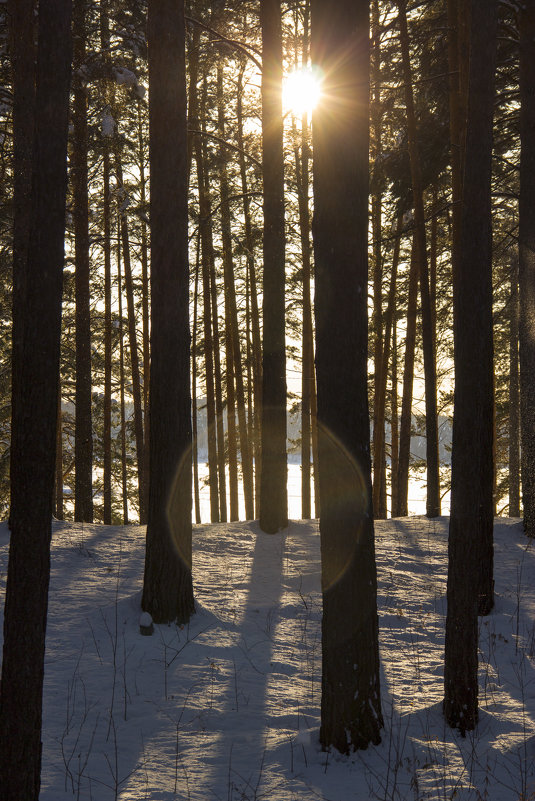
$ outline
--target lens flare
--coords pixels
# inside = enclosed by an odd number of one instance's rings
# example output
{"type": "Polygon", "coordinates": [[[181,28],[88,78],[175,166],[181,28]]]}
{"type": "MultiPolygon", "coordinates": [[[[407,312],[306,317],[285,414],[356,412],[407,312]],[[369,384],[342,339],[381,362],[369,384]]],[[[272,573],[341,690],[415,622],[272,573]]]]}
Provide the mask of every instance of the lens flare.
{"type": "Polygon", "coordinates": [[[302,116],[304,113],[310,115],[319,102],[322,94],[322,81],[323,77],[322,72],[318,67],[305,67],[307,68],[296,69],[287,74],[283,86],[283,105],[285,113],[289,112],[297,116],[302,116]]]}

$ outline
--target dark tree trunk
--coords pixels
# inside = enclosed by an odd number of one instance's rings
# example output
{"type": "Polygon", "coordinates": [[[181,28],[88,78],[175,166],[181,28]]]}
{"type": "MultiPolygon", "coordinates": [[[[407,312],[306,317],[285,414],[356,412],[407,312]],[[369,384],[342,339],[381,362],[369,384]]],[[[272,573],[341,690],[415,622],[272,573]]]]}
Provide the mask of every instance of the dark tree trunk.
{"type": "Polygon", "coordinates": [[[390,400],[391,422],[391,517],[395,516],[394,510],[396,510],[398,505],[398,478],[399,444],[398,407],[398,357],[397,334],[397,327],[396,314],[394,309],[394,317],[392,335],[392,364],[391,383],[390,400]]]}
{"type": "Polygon", "coordinates": [[[55,466],[61,325],[62,277],[63,269],[69,88],[71,64],[71,0],[41,0],[39,7],[37,79],[35,101],[35,133],[32,162],[31,204],[24,299],[24,318],[19,319],[21,339],[16,416],[25,422],[16,439],[12,460],[11,538],[6,591],[2,675],[0,693],[0,784],[3,801],[37,801],[39,795],[41,756],[42,697],[48,592],[50,569],[50,548],[55,466]]]}
{"type": "Polygon", "coordinates": [[[129,521],[126,445],[125,391],[125,371],[123,305],[122,298],[121,250],[120,221],[119,218],[117,229],[117,284],[119,327],[119,368],[120,390],[120,426],[121,448],[121,481],[123,513],[123,522],[126,526],[129,521]]]}
{"type": "MultiPolygon", "coordinates": [[[[142,373],[143,379],[142,393],[143,397],[143,419],[144,423],[143,436],[143,496],[148,499],[150,452],[149,403],[150,367],[150,288],[147,227],[146,222],[142,218],[141,223],[141,255],[142,277],[142,318],[143,322],[142,339],[143,365],[142,373]]],[[[142,210],[147,207],[145,166],[147,156],[143,132],[142,102],[138,101],[138,136],[139,158],[140,196],[142,210]]]]}
{"type": "Polygon", "coordinates": [[[415,242],[413,237],[411,256],[411,262],[409,276],[409,284],[407,312],[402,399],[400,428],[399,433],[399,451],[397,471],[397,502],[393,509],[393,516],[408,516],[408,492],[410,457],[410,448],[412,421],[412,406],[416,331],[418,276],[416,249],[415,242]]]}
{"type": "Polygon", "coordinates": [[[519,298],[518,275],[518,263],[515,258],[511,265],[510,323],[509,360],[509,418],[508,422],[509,444],[508,464],[509,470],[509,517],[520,517],[520,397],[519,374],[519,344],[518,340],[519,328],[519,298]]]}
{"type": "Polygon", "coordinates": [[[87,94],[82,68],[85,62],[86,38],[86,0],[73,0],[73,88],[74,92],[72,162],[73,217],[75,238],[76,361],[75,398],[75,500],[74,517],[76,521],[93,522],[92,472],[93,451],[91,397],[91,348],[90,301],[89,220],[88,193],[88,139],[87,94]]]}
{"type": "Polygon", "coordinates": [[[519,223],[519,271],[520,317],[519,324],[522,467],[522,493],[524,526],[527,536],[535,537],[535,201],[535,8],[529,2],[520,10],[520,75],[521,115],[520,119],[521,141],[519,223]]]}
{"type": "Polygon", "coordinates": [[[285,308],[285,237],[282,95],[282,45],[280,0],[260,0],[263,57],[262,76],[262,156],[264,195],[264,233],[263,242],[264,264],[263,293],[262,441],[261,458],[260,528],[267,533],[274,533],[286,527],[288,520],[287,499],[286,406],[285,308]]]}
{"type": "Polygon", "coordinates": [[[320,738],[323,749],[332,746],[345,753],[380,742],[381,714],[375,555],[371,487],[370,440],[367,389],[368,184],[369,38],[369,4],[364,0],[343,0],[335,5],[311,0],[312,60],[324,70],[324,101],[313,114],[314,163],[314,202],[313,235],[316,271],[316,349],[321,517],[320,521],[323,605],[322,636],[322,693],[320,738]]]}
{"type": "Polygon", "coordinates": [[[414,103],[406,13],[406,0],[398,0],[401,45],[403,66],[408,132],[408,140],[415,223],[415,241],[418,264],[420,286],[425,384],[427,491],[426,513],[428,517],[437,517],[440,513],[440,494],[436,373],[435,345],[433,335],[433,319],[427,255],[425,217],[420,157],[417,140],[417,130],[414,103]]]}
{"type": "MultiPolygon", "coordinates": [[[[139,518],[141,523],[145,523],[147,506],[145,494],[143,459],[144,453],[144,442],[143,412],[137,338],[138,338],[136,322],[133,280],[131,261],[128,219],[125,211],[120,211],[120,233],[122,249],[124,272],[124,284],[127,306],[129,345],[133,401],[134,405],[134,426],[136,447],[139,505],[139,518]]],[[[117,180],[120,187],[123,188],[123,178],[122,165],[118,156],[116,155],[117,180]]]]}
{"type": "Polygon", "coordinates": [[[493,475],[493,382],[491,172],[495,58],[496,50],[497,3],[493,0],[472,0],[467,4],[471,17],[469,85],[466,151],[462,199],[459,262],[454,284],[454,333],[455,385],[452,454],[452,477],[447,598],[444,711],[447,722],[464,733],[474,728],[478,717],[477,690],[478,606],[480,613],[488,613],[493,605],[492,579],[493,475]]]}
{"type": "Polygon", "coordinates": [[[58,390],[57,429],[56,436],[55,497],[55,510],[54,512],[56,519],[61,520],[65,519],[64,518],[63,457],[62,415],[61,394],[61,384],[58,390]]]}
{"type": "Polygon", "coordinates": [[[150,162],[151,176],[151,295],[150,482],[145,569],[142,606],[157,622],[188,621],[194,610],[192,579],[192,521],[190,351],[189,310],[188,219],[187,195],[188,177],[185,60],[185,30],[184,5],[173,0],[149,0],[148,10],[150,162]]]}
{"type": "MultiPolygon", "coordinates": [[[[211,206],[207,190],[202,142],[200,135],[196,135],[193,140],[193,146],[196,166],[199,202],[199,227],[201,242],[201,252],[203,304],[204,348],[207,422],[208,457],[211,522],[219,522],[219,492],[217,446],[216,413],[214,370],[214,349],[212,320],[210,274],[213,268],[214,260],[211,220],[211,206]]],[[[205,114],[203,108],[200,114],[205,114]]]]}
{"type": "MultiPolygon", "coordinates": [[[[236,293],[232,255],[230,203],[229,198],[230,194],[226,163],[227,154],[224,148],[221,155],[222,161],[220,172],[221,220],[225,293],[225,305],[228,335],[228,353],[230,357],[226,370],[232,372],[228,377],[228,385],[231,392],[229,396],[229,414],[231,397],[235,406],[237,401],[240,446],[243,480],[246,519],[254,519],[254,495],[252,454],[247,420],[241,349],[240,345],[236,293]]],[[[226,135],[223,95],[222,70],[218,70],[218,125],[220,137],[224,142],[226,135]]],[[[235,430],[235,417],[232,424],[229,416],[229,458],[231,451],[231,443],[230,439],[232,426],[235,430]]],[[[234,459],[234,444],[232,454],[234,459]]]]}
{"type": "Polygon", "coordinates": [[[199,474],[198,465],[198,420],[197,397],[197,378],[198,372],[196,351],[197,353],[198,311],[199,279],[200,265],[200,237],[198,234],[197,241],[195,271],[193,303],[193,320],[191,353],[192,373],[192,445],[193,451],[192,455],[193,467],[193,490],[195,517],[195,523],[201,524],[200,499],[199,474]]]}
{"type": "Polygon", "coordinates": [[[12,375],[11,456],[17,448],[16,439],[18,431],[17,410],[20,406],[18,399],[24,317],[24,300],[31,207],[31,176],[34,129],[35,79],[35,35],[34,12],[37,0],[9,0],[10,44],[13,90],[13,274],[12,323],[12,375]]]}
{"type": "MultiPolygon", "coordinates": [[[[388,370],[392,332],[394,322],[395,302],[397,283],[397,273],[400,250],[401,227],[402,221],[400,216],[398,220],[397,236],[395,241],[388,298],[388,304],[384,319],[384,343],[378,356],[379,362],[375,367],[375,389],[373,451],[373,476],[383,476],[386,483],[386,469],[382,464],[385,460],[385,418],[388,370]]],[[[373,488],[373,507],[379,509],[380,513],[374,517],[386,518],[387,514],[386,505],[386,490],[384,494],[384,502],[381,496],[381,484],[374,479],[373,488]]]]}
{"type": "Polygon", "coordinates": [[[237,142],[239,149],[238,153],[243,201],[243,208],[245,235],[245,242],[247,250],[247,277],[246,282],[249,290],[250,312],[247,316],[251,326],[252,358],[247,364],[252,364],[252,382],[249,382],[249,398],[253,397],[252,412],[249,416],[249,426],[253,430],[252,448],[254,459],[254,490],[257,515],[260,503],[261,447],[262,395],[262,347],[260,331],[260,318],[259,311],[253,236],[244,148],[242,96],[243,92],[243,73],[241,69],[238,78],[237,103],[237,142]]]}
{"type": "MultiPolygon", "coordinates": [[[[111,413],[112,399],[112,333],[111,292],[111,199],[110,186],[111,156],[109,143],[105,140],[103,144],[103,222],[104,282],[104,385],[103,418],[103,509],[102,522],[106,525],[110,525],[112,521],[112,458],[111,451],[112,429],[111,413]]],[[[110,37],[108,0],[101,0],[100,7],[100,29],[101,47],[105,60],[109,62],[110,37]]],[[[104,96],[108,96],[106,84],[102,87],[104,96]]]]}

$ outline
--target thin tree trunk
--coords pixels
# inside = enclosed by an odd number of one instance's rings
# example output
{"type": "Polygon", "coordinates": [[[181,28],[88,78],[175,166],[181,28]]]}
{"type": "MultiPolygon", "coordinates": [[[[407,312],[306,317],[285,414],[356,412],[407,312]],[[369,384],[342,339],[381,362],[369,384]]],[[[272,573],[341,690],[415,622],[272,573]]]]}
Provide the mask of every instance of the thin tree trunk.
{"type": "Polygon", "coordinates": [[[519,330],[519,298],[518,275],[518,263],[515,258],[511,265],[510,323],[509,358],[509,446],[509,517],[520,517],[520,400],[518,340],[519,330]]]}
{"type": "MultiPolygon", "coordinates": [[[[374,339],[374,405],[373,428],[373,501],[374,515],[376,519],[386,519],[386,498],[382,490],[385,481],[384,468],[385,463],[384,398],[381,398],[381,392],[384,357],[383,352],[383,327],[382,290],[383,268],[382,245],[382,201],[379,180],[372,182],[371,212],[373,251],[373,315],[371,327],[374,339]]],[[[371,111],[371,127],[372,157],[379,165],[382,148],[381,65],[379,7],[378,0],[372,0],[372,61],[371,82],[372,86],[371,111]]]]}
{"type": "Polygon", "coordinates": [[[206,392],[208,458],[211,522],[219,522],[219,492],[217,446],[216,417],[214,371],[214,349],[212,319],[210,273],[214,262],[211,226],[211,211],[209,199],[206,193],[206,182],[201,138],[197,134],[193,140],[194,156],[196,165],[199,202],[199,226],[201,241],[201,253],[203,300],[204,349],[206,392]]]}
{"type": "Polygon", "coordinates": [[[417,309],[418,271],[415,240],[415,236],[413,236],[410,265],[406,331],[401,416],[399,436],[399,451],[397,481],[397,503],[393,513],[396,517],[408,516],[408,495],[412,417],[412,403],[414,372],[417,309]]]}
{"type": "Polygon", "coordinates": [[[122,285],[121,262],[122,258],[121,243],[121,221],[118,217],[117,238],[117,282],[118,304],[119,330],[119,344],[120,414],[121,463],[121,479],[123,514],[123,521],[124,525],[129,524],[127,467],[126,438],[125,382],[124,333],[123,308],[122,297],[123,289],[122,285]]]}
{"type": "Polygon", "coordinates": [[[212,314],[211,314],[213,334],[214,374],[215,405],[216,411],[217,455],[219,494],[220,522],[227,522],[226,462],[225,451],[223,394],[219,329],[218,300],[214,259],[210,266],[210,290],[212,314]]]}
{"type": "MultiPolygon", "coordinates": [[[[398,220],[397,236],[395,240],[388,299],[388,305],[384,320],[384,344],[381,350],[379,363],[376,368],[375,415],[373,461],[373,475],[386,477],[385,450],[385,417],[388,369],[390,354],[390,346],[394,316],[397,281],[397,273],[400,250],[400,243],[402,224],[402,216],[398,220]]],[[[385,496],[384,506],[386,507],[386,491],[382,493],[382,487],[378,481],[374,481],[373,488],[373,501],[374,507],[379,509],[382,517],[385,518],[387,513],[381,501],[381,495],[385,496]]]]}
{"type": "Polygon", "coordinates": [[[262,453],[260,512],[260,528],[267,533],[275,533],[286,527],[288,521],[286,432],[287,426],[287,407],[285,335],[285,229],[282,95],[282,33],[280,0],[260,0],[263,57],[262,62],[262,164],[264,196],[263,200],[264,220],[263,245],[264,263],[263,288],[262,414],[262,453]]]}
{"type": "Polygon", "coordinates": [[[12,373],[11,436],[10,459],[17,450],[18,422],[17,417],[20,370],[21,366],[24,317],[24,304],[31,207],[31,178],[34,129],[35,77],[36,61],[34,11],[37,0],[9,0],[8,11],[13,91],[13,262],[12,327],[12,351],[11,355],[12,373]]]}
{"type": "Polygon", "coordinates": [[[64,519],[63,465],[63,449],[62,426],[61,386],[60,384],[58,395],[57,430],[56,441],[56,463],[55,486],[55,516],[59,521],[64,519]]]}
{"type": "MultiPolygon", "coordinates": [[[[253,468],[249,433],[247,424],[246,407],[241,350],[239,336],[238,318],[232,254],[231,225],[229,198],[229,187],[226,166],[227,152],[223,148],[220,174],[221,215],[225,300],[228,320],[229,342],[231,349],[231,361],[233,382],[229,381],[233,388],[235,380],[242,468],[246,519],[254,519],[254,501],[253,468]]],[[[224,141],[226,137],[222,79],[222,69],[218,73],[218,127],[220,139],[224,141]]]]}
{"type": "Polygon", "coordinates": [[[191,354],[192,370],[192,441],[193,453],[192,457],[193,465],[193,480],[195,519],[197,524],[201,524],[200,497],[198,459],[198,418],[197,395],[197,346],[198,324],[198,298],[200,263],[200,233],[197,238],[193,304],[193,321],[191,354]]]}
{"type": "Polygon", "coordinates": [[[260,320],[254,251],[254,245],[244,148],[242,94],[243,96],[243,72],[240,68],[238,79],[237,98],[237,138],[243,205],[245,236],[245,241],[247,252],[247,278],[249,287],[251,331],[252,335],[253,393],[254,400],[252,417],[254,434],[253,444],[255,491],[255,503],[257,517],[260,504],[261,448],[262,392],[262,346],[260,328],[260,320]]]}
{"type": "Polygon", "coordinates": [[[390,403],[391,411],[391,516],[394,517],[399,504],[398,499],[399,442],[398,415],[398,360],[397,327],[396,313],[394,309],[394,314],[392,338],[392,362],[390,403]]]}
{"type": "MultiPolygon", "coordinates": [[[[132,385],[132,393],[134,405],[134,426],[136,447],[139,505],[139,517],[141,523],[146,523],[146,499],[144,491],[144,479],[143,456],[144,452],[143,437],[143,413],[138,350],[137,341],[137,331],[134,300],[133,280],[130,253],[128,220],[124,210],[120,215],[120,226],[124,272],[124,282],[127,305],[129,345],[132,385]]],[[[116,155],[116,162],[117,178],[119,186],[124,187],[121,161],[116,155]]]]}
{"type": "MultiPolygon", "coordinates": [[[[146,223],[144,217],[141,221],[141,255],[142,277],[142,318],[143,388],[142,394],[143,398],[143,476],[142,480],[143,490],[143,497],[148,500],[149,485],[150,445],[150,426],[149,403],[150,369],[150,293],[148,243],[146,223]]],[[[147,205],[145,167],[145,147],[143,133],[143,120],[140,100],[138,103],[138,126],[139,170],[141,205],[144,214],[147,205]]]]}
{"type": "MultiPolygon", "coordinates": [[[[112,428],[111,422],[112,390],[112,337],[111,288],[111,240],[110,147],[105,137],[103,144],[103,242],[104,264],[104,389],[103,412],[103,522],[106,526],[112,523],[112,459],[111,450],[112,428]]],[[[109,62],[110,35],[109,30],[109,15],[108,0],[101,0],[100,9],[100,25],[101,47],[105,60],[109,62]]],[[[104,84],[104,96],[109,95],[104,84]]]]}
{"type": "Polygon", "coordinates": [[[535,117],[535,10],[532,4],[526,4],[520,10],[520,38],[521,146],[519,220],[519,300],[520,304],[519,339],[521,411],[522,494],[524,526],[527,536],[535,537],[535,242],[535,139],[534,135],[535,117]]]}
{"type": "Polygon", "coordinates": [[[427,516],[432,518],[440,515],[440,486],[438,444],[437,398],[435,346],[433,338],[432,311],[429,285],[423,188],[421,173],[421,165],[417,140],[417,131],[412,84],[412,74],[410,60],[406,12],[406,0],[398,0],[401,50],[402,54],[408,133],[408,139],[415,222],[415,236],[419,273],[421,303],[425,382],[426,439],[427,483],[427,516]]]}
{"type": "Polygon", "coordinates": [[[76,363],[75,396],[75,500],[74,517],[76,521],[93,522],[92,474],[93,442],[92,437],[92,410],[90,301],[89,228],[88,187],[88,139],[87,94],[81,67],[85,64],[86,14],[85,0],[73,0],[73,51],[74,69],[73,78],[74,100],[72,160],[73,215],[75,238],[76,363]]]}
{"type": "Polygon", "coordinates": [[[104,386],[103,421],[103,522],[106,526],[112,523],[112,468],[111,445],[112,430],[111,421],[112,365],[112,326],[111,303],[111,216],[110,193],[110,155],[109,150],[105,144],[103,160],[103,200],[104,228],[103,232],[104,266],[104,386]]]}

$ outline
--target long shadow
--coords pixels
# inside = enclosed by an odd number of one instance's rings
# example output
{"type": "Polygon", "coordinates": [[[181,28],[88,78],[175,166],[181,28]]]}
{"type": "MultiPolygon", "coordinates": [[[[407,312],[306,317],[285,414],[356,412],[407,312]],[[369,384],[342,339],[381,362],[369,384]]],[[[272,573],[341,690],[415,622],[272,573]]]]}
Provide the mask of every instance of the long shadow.
{"type": "Polygon", "coordinates": [[[209,717],[209,725],[215,737],[206,752],[205,759],[206,773],[195,782],[198,798],[217,797],[218,788],[225,787],[228,799],[260,797],[264,770],[269,759],[269,720],[271,712],[267,689],[273,673],[274,640],[279,619],[283,585],[284,562],[288,529],[274,535],[264,534],[254,522],[249,527],[254,539],[252,557],[245,581],[240,584],[245,597],[240,601],[237,596],[234,637],[234,663],[224,672],[218,670],[217,705],[213,704],[209,717]]]}

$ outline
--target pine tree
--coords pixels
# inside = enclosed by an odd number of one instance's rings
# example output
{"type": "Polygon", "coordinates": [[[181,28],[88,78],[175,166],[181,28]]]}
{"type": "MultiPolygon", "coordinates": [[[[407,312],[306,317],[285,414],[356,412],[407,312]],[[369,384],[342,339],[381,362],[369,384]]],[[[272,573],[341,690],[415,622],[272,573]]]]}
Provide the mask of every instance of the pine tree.
{"type": "Polygon", "coordinates": [[[6,593],[2,674],[0,692],[0,784],[3,801],[37,801],[40,786],[42,699],[53,499],[58,395],[67,162],[68,113],[72,47],[71,34],[71,0],[40,0],[38,23],[38,52],[35,103],[35,126],[32,161],[31,205],[24,291],[24,317],[19,320],[21,330],[19,371],[15,415],[24,421],[13,444],[12,471],[11,539],[6,593]]]}
{"type": "Polygon", "coordinates": [[[324,101],[313,114],[314,247],[316,271],[316,356],[319,442],[320,518],[323,606],[322,633],[322,691],[320,741],[325,749],[333,746],[345,753],[380,742],[381,714],[374,535],[371,488],[370,438],[367,390],[367,355],[368,213],[369,5],[367,0],[347,0],[328,6],[320,0],[311,0],[312,61],[324,71],[324,101]]]}
{"type": "Polygon", "coordinates": [[[142,606],[157,622],[188,621],[194,609],[191,567],[192,553],[192,523],[190,353],[187,184],[188,164],[186,113],[185,36],[184,4],[169,0],[149,0],[148,13],[151,202],[151,289],[150,482],[145,569],[142,606]]]}

